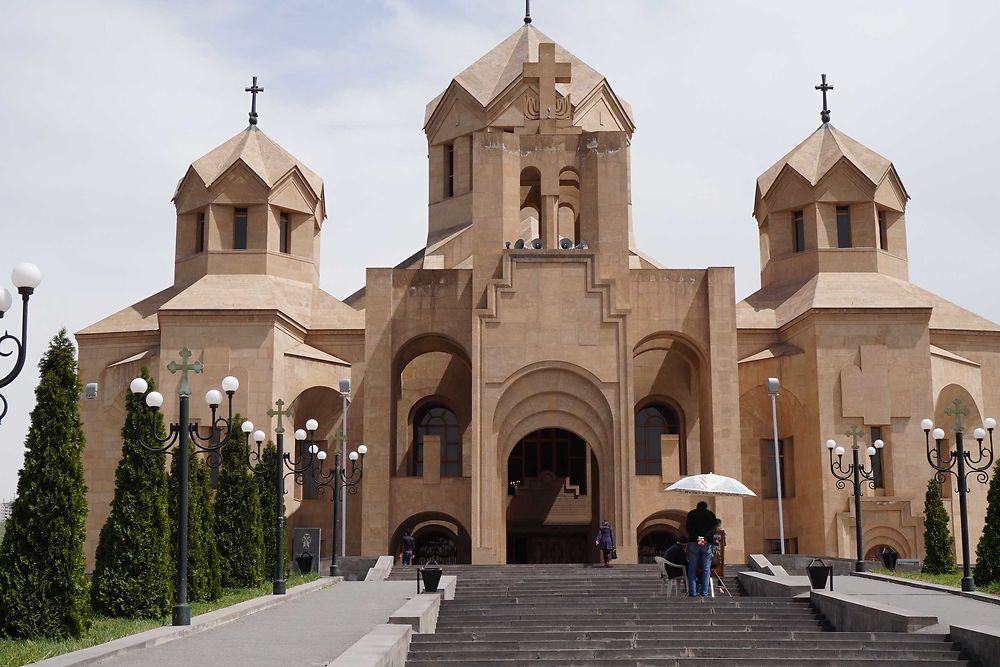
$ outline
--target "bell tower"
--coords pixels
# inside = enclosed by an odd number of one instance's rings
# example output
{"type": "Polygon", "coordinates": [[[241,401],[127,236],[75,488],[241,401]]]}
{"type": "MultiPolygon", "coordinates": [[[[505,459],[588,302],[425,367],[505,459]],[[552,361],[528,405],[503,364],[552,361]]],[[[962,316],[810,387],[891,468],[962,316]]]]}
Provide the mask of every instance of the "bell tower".
{"type": "Polygon", "coordinates": [[[822,272],[875,272],[908,281],[905,209],[909,197],[892,163],[834,127],[830,122],[831,112],[827,105],[827,92],[833,89],[824,76],[816,88],[824,94],[820,127],[757,179],[754,212],[758,225],[760,241],[762,288],[774,283],[803,282],[822,272]]]}

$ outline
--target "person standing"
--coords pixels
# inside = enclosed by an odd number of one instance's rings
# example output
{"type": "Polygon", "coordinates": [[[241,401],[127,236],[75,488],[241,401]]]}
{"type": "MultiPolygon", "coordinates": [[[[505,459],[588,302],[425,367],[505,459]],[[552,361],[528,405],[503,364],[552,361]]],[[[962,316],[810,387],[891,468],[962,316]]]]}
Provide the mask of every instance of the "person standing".
{"type": "Polygon", "coordinates": [[[415,546],[415,541],[409,530],[405,530],[402,539],[402,565],[407,566],[411,565],[415,546]]]}
{"type": "Polygon", "coordinates": [[[689,597],[695,597],[700,586],[701,595],[704,599],[709,596],[711,588],[710,583],[710,573],[712,554],[713,536],[717,519],[714,513],[708,509],[708,503],[700,500],[695,508],[688,513],[686,520],[686,530],[689,541],[687,550],[688,568],[688,591],[689,597]]]}
{"type": "Polygon", "coordinates": [[[604,520],[598,530],[595,540],[595,544],[602,552],[604,567],[610,567],[610,561],[614,558],[615,544],[612,528],[607,520],[604,520]]]}

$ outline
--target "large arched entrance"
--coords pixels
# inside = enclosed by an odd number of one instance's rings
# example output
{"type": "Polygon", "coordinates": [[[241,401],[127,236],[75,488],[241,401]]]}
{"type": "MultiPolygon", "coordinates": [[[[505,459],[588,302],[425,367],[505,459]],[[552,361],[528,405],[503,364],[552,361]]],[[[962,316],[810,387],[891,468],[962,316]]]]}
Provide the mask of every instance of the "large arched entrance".
{"type": "Polygon", "coordinates": [[[597,560],[592,538],[599,522],[598,475],[597,461],[586,441],[574,432],[558,428],[543,428],[530,433],[519,441],[507,458],[507,499],[506,510],[507,532],[507,563],[586,563],[597,560]]]}

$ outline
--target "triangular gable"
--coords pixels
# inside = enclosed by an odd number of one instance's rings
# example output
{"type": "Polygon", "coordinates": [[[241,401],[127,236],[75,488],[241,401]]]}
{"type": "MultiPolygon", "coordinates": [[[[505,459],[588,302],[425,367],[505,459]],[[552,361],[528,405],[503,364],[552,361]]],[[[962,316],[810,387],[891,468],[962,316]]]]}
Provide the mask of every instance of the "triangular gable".
{"type": "Polygon", "coordinates": [[[251,168],[239,158],[233,165],[208,186],[210,199],[213,203],[236,204],[259,199],[265,199],[270,190],[268,184],[251,168]]]}
{"type": "Polygon", "coordinates": [[[607,80],[603,79],[598,86],[594,88],[586,98],[574,101],[574,117],[573,124],[587,131],[598,131],[616,129],[626,132],[631,135],[635,129],[635,125],[630,108],[615,94],[607,80]],[[618,128],[608,127],[607,118],[599,118],[602,111],[606,112],[605,116],[610,114],[618,128]],[[597,112],[596,124],[592,128],[588,125],[590,114],[597,112]],[[604,123],[599,122],[604,119],[604,123]]]}
{"type": "Polygon", "coordinates": [[[893,167],[892,167],[876,188],[875,199],[877,203],[899,212],[904,212],[906,203],[909,198],[893,167]]]}
{"type": "Polygon", "coordinates": [[[315,210],[318,198],[301,174],[296,168],[284,175],[274,187],[268,201],[273,204],[283,208],[311,215],[315,210]]]}
{"type": "Polygon", "coordinates": [[[877,185],[870,178],[849,159],[845,156],[840,159],[820,178],[815,187],[815,200],[824,202],[837,201],[873,200],[877,185]],[[856,192],[849,191],[856,188],[856,192]]]}
{"type": "Polygon", "coordinates": [[[765,197],[769,210],[781,210],[810,204],[815,201],[815,192],[808,179],[790,166],[786,164],[777,177],[765,197]]]}
{"type": "Polygon", "coordinates": [[[484,107],[466,90],[453,80],[443,94],[439,97],[435,108],[426,121],[423,129],[429,137],[437,134],[456,100],[460,100],[471,110],[479,110],[484,107]]]}
{"type": "Polygon", "coordinates": [[[450,140],[456,137],[468,134],[486,125],[484,111],[472,97],[457,88],[454,94],[449,95],[438,107],[439,112],[427,130],[428,143],[434,144],[450,140]]]}

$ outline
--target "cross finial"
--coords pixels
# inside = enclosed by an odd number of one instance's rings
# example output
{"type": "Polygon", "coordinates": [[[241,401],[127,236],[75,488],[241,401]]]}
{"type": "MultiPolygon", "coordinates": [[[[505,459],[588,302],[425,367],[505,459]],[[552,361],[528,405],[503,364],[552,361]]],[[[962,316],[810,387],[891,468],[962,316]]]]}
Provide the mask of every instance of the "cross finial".
{"type": "Polygon", "coordinates": [[[257,87],[257,76],[252,76],[252,87],[245,88],[245,92],[251,93],[252,97],[252,102],[251,111],[249,115],[249,121],[250,125],[257,125],[257,121],[258,115],[256,111],[256,100],[257,94],[265,90],[261,87],[257,87]]]}
{"type": "Polygon", "coordinates": [[[275,403],[277,410],[269,409],[267,413],[270,417],[277,417],[277,426],[275,430],[275,434],[283,434],[285,429],[281,418],[286,417],[292,418],[292,414],[290,410],[282,410],[285,404],[283,400],[279,398],[275,403]]]}
{"type": "Polygon", "coordinates": [[[522,67],[524,81],[538,81],[538,117],[541,122],[541,133],[552,133],[559,119],[568,121],[571,117],[571,110],[568,93],[561,106],[557,95],[556,84],[571,82],[572,66],[570,62],[556,62],[555,43],[545,42],[538,45],[538,62],[525,62],[522,67]],[[556,109],[556,113],[553,117],[552,109],[556,109]]]}
{"type": "Polygon", "coordinates": [[[526,0],[526,7],[524,21],[525,25],[531,24],[532,20],[530,13],[530,0],[526,0]]]}
{"type": "Polygon", "coordinates": [[[950,407],[945,410],[945,414],[951,416],[955,416],[955,432],[963,432],[964,428],[961,421],[963,416],[968,416],[970,412],[969,409],[961,406],[961,399],[955,398],[953,402],[954,407],[950,407]]]}
{"type": "Polygon", "coordinates": [[[191,392],[188,382],[188,372],[192,371],[196,373],[201,373],[204,367],[203,363],[199,360],[189,364],[188,359],[192,356],[192,352],[188,348],[184,347],[179,353],[181,360],[180,365],[175,361],[171,361],[166,368],[172,374],[181,371],[181,380],[178,392],[178,396],[190,396],[191,392]]]}
{"type": "Polygon", "coordinates": [[[856,425],[852,424],[850,430],[845,433],[846,437],[852,438],[853,442],[852,448],[855,450],[859,448],[858,441],[859,438],[863,437],[864,432],[859,429],[856,425]]]}
{"type": "Polygon", "coordinates": [[[834,86],[826,84],[826,74],[821,74],[821,84],[816,86],[815,89],[822,91],[823,104],[823,108],[821,112],[821,119],[823,123],[828,123],[830,120],[830,111],[827,106],[827,90],[833,90],[834,86]]]}

